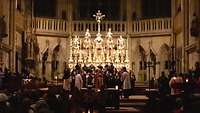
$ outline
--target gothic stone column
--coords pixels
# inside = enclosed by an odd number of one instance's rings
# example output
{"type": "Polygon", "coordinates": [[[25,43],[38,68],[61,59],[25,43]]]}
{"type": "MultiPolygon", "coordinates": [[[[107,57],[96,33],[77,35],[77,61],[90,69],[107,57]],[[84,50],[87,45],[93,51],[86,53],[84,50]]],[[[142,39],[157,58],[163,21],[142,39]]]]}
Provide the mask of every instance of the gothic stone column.
{"type": "Polygon", "coordinates": [[[127,18],[127,33],[130,34],[132,30],[131,28],[132,20],[132,0],[126,0],[127,4],[126,2],[127,10],[126,14],[127,18]]]}
{"type": "MultiPolygon", "coordinates": [[[[183,30],[184,34],[184,43],[183,47],[185,48],[185,47],[189,45],[189,0],[184,0],[183,5],[184,8],[183,9],[184,14],[183,12],[184,16],[184,26],[183,30]]],[[[184,62],[183,67],[184,65],[183,70],[184,72],[188,71],[189,65],[189,53],[184,49],[184,53],[183,54],[184,58],[183,61],[184,59],[183,64],[184,62]]]]}
{"type": "Polygon", "coordinates": [[[15,30],[16,32],[15,28],[16,30],[15,25],[15,10],[16,10],[15,6],[15,2],[14,0],[10,0],[10,7],[9,11],[10,9],[9,18],[9,44],[11,48],[11,50],[9,54],[9,69],[13,72],[15,69],[15,45],[14,47],[15,43],[14,45],[15,41],[15,30]]]}
{"type": "MultiPolygon", "coordinates": [[[[74,9],[73,11],[73,4],[74,6],[73,2],[74,4],[73,0],[67,0],[67,4],[68,14],[67,15],[68,19],[68,23],[67,21],[68,25],[67,24],[68,28],[67,26],[68,30],[67,31],[69,35],[67,39],[65,40],[68,40],[66,45],[67,47],[65,48],[68,48],[68,53],[67,51],[68,55],[67,53],[67,58],[69,58],[71,53],[70,52],[70,43],[72,36],[73,29],[72,31],[73,27],[73,22],[72,24],[73,19],[73,13],[74,9]]],[[[68,63],[68,60],[67,61],[68,63]]]]}

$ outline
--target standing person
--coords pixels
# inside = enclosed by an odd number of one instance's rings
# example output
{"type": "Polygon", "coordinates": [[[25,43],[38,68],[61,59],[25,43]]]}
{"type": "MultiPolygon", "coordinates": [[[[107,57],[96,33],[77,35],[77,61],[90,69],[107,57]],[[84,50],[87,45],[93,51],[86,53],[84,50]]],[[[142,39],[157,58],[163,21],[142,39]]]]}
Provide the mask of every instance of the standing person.
{"type": "Polygon", "coordinates": [[[194,73],[195,71],[194,76],[194,77],[196,80],[199,76],[200,78],[200,63],[198,62],[195,63],[195,68],[194,73]]]}
{"type": "Polygon", "coordinates": [[[176,78],[176,74],[171,74],[170,77],[169,85],[171,89],[171,95],[174,95],[175,93],[175,89],[177,86],[175,85],[177,85],[175,81],[177,77],[176,78]]]}
{"type": "Polygon", "coordinates": [[[131,80],[131,84],[132,90],[135,86],[135,84],[136,78],[134,73],[131,69],[130,72],[131,80]]]}
{"type": "Polygon", "coordinates": [[[69,91],[71,86],[70,85],[71,80],[70,77],[71,76],[70,72],[71,74],[69,66],[67,64],[64,69],[63,83],[63,89],[69,91]]]}
{"type": "Polygon", "coordinates": [[[83,82],[83,87],[86,88],[86,77],[87,73],[83,68],[83,73],[81,74],[83,82]]]}
{"type": "Polygon", "coordinates": [[[80,90],[83,86],[83,81],[82,77],[80,73],[80,70],[77,70],[77,73],[75,77],[75,87],[76,87],[80,90]]]}
{"type": "Polygon", "coordinates": [[[2,68],[0,68],[0,90],[3,89],[3,82],[4,74],[2,70],[2,68]]]}
{"type": "Polygon", "coordinates": [[[131,69],[129,73],[130,74],[131,80],[131,94],[134,94],[135,91],[134,90],[136,78],[134,73],[131,69]]]}
{"type": "Polygon", "coordinates": [[[129,79],[131,79],[129,74],[126,69],[126,67],[123,67],[122,71],[121,80],[123,83],[122,87],[123,89],[124,97],[127,98],[128,98],[130,94],[131,84],[131,80],[129,79]]]}
{"type": "Polygon", "coordinates": [[[177,95],[181,94],[182,88],[183,80],[181,76],[183,74],[181,74],[177,77],[176,77],[175,73],[171,79],[170,78],[169,85],[171,89],[171,95],[177,95]]]}
{"type": "Polygon", "coordinates": [[[94,85],[94,75],[95,74],[91,73],[87,76],[86,80],[87,78],[87,87],[93,87],[94,85]]]}
{"type": "Polygon", "coordinates": [[[12,113],[11,110],[11,108],[6,104],[8,100],[8,96],[4,93],[0,93],[0,113],[12,113]]]}
{"type": "Polygon", "coordinates": [[[100,70],[96,70],[96,74],[94,78],[94,84],[96,89],[100,89],[103,85],[103,78],[100,70]]]}
{"type": "Polygon", "coordinates": [[[161,96],[164,96],[169,93],[169,79],[166,77],[164,72],[161,72],[161,75],[158,79],[159,91],[161,96]]]}

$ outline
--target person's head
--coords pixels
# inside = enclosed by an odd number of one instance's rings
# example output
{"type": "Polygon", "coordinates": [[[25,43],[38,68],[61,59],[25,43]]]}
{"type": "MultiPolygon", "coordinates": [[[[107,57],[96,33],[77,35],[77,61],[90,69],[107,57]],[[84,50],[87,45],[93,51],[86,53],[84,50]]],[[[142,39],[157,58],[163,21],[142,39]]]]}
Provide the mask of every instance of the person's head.
{"type": "Polygon", "coordinates": [[[183,77],[183,75],[184,74],[180,73],[179,72],[178,77],[183,77]]]}
{"type": "Polygon", "coordinates": [[[3,103],[5,104],[7,102],[8,98],[8,96],[4,93],[0,93],[0,104],[4,104],[3,103]]]}
{"type": "Polygon", "coordinates": [[[172,77],[176,77],[176,73],[172,71],[171,70],[169,76],[172,77]]]}
{"type": "Polygon", "coordinates": [[[76,74],[81,74],[81,70],[76,70],[76,74]]]}
{"type": "Polygon", "coordinates": [[[122,69],[125,73],[126,70],[127,72],[126,67],[123,67],[122,69]]]}
{"type": "Polygon", "coordinates": [[[163,70],[161,73],[161,76],[165,76],[165,74],[163,70]]]}
{"type": "Polygon", "coordinates": [[[195,68],[198,69],[200,68],[200,63],[198,62],[195,63],[195,68]]]}

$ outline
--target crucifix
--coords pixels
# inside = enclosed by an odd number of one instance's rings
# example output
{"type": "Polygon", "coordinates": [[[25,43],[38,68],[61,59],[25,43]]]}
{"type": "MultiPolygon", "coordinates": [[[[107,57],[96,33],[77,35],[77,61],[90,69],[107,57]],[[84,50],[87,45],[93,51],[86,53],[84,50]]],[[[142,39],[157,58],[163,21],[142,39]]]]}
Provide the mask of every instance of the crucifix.
{"type": "Polygon", "coordinates": [[[98,33],[100,33],[100,26],[101,20],[104,19],[102,18],[106,16],[104,14],[103,16],[100,10],[97,11],[99,12],[95,13],[97,14],[92,16],[95,17],[98,24],[98,33]]]}

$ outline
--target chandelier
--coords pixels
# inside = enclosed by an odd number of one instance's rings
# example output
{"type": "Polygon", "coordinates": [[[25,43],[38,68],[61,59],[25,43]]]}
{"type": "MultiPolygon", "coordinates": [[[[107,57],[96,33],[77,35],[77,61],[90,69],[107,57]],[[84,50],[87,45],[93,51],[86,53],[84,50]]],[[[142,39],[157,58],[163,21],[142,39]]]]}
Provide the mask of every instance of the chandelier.
{"type": "Polygon", "coordinates": [[[69,66],[72,68],[78,63],[82,65],[89,65],[100,66],[98,65],[104,66],[111,63],[116,67],[118,68],[123,67],[127,67],[128,69],[128,62],[129,62],[128,58],[127,39],[122,37],[121,35],[116,38],[113,38],[113,32],[112,34],[111,29],[110,27],[106,35],[102,38],[103,37],[101,33],[100,25],[102,20],[105,16],[98,10],[99,11],[95,14],[97,15],[92,15],[95,17],[98,24],[98,31],[96,35],[92,37],[89,31],[89,29],[86,30],[84,38],[76,35],[71,38],[70,45],[70,51],[69,66]]]}

